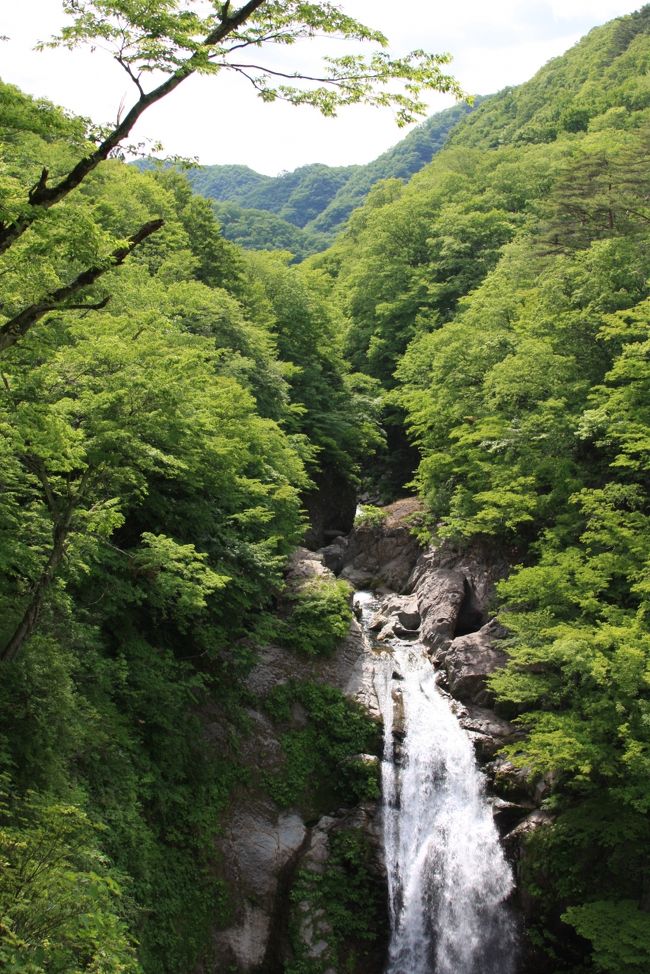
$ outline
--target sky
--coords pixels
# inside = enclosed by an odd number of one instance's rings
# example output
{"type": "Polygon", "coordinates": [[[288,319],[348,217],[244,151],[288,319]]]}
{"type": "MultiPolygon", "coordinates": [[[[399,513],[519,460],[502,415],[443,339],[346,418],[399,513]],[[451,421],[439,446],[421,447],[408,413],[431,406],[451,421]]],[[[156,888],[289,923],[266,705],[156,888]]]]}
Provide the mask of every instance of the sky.
{"type": "MultiPolygon", "coordinates": [[[[142,117],[131,138],[138,141],[161,141],[166,153],[198,158],[202,164],[239,163],[271,175],[313,162],[340,165],[367,163],[405,136],[405,130],[396,128],[392,113],[360,106],[344,109],[336,119],[324,118],[313,109],[262,103],[245,80],[223,71],[218,77],[192,77],[142,117]]],[[[454,57],[449,69],[467,93],[486,94],[526,81],[548,60],[564,52],[593,27],[639,8],[644,0],[444,0],[438,4],[420,0],[337,0],[345,12],[382,31],[389,37],[391,53],[401,54],[418,47],[435,53],[448,52],[454,57]]],[[[9,38],[0,45],[0,77],[31,94],[47,98],[98,123],[112,123],[122,105],[129,107],[134,97],[126,76],[106,52],[50,50],[35,53],[35,43],[48,39],[65,20],[59,0],[0,0],[0,34],[9,38]]],[[[331,50],[331,41],[316,38],[290,54],[312,65],[331,50]]],[[[451,97],[432,93],[427,99],[431,114],[454,103],[451,97]]]]}

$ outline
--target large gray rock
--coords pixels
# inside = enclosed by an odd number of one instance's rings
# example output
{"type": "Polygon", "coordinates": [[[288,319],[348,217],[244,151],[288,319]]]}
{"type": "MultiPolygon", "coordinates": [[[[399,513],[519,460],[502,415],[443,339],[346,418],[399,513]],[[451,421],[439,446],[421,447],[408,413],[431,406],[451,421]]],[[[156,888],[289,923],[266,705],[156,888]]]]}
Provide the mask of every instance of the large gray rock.
{"type": "Polygon", "coordinates": [[[324,563],[322,554],[300,546],[294,551],[289,560],[286,572],[286,581],[290,590],[299,589],[307,583],[314,580],[320,580],[333,579],[333,574],[324,563]]]}
{"type": "Polygon", "coordinates": [[[417,598],[421,620],[420,633],[421,640],[426,647],[434,651],[440,647],[448,645],[454,637],[461,609],[466,599],[467,580],[463,574],[453,569],[434,568],[426,557],[419,562],[414,579],[417,598]]]}
{"type": "Polygon", "coordinates": [[[341,576],[351,582],[355,588],[387,589],[397,592],[404,592],[414,567],[421,553],[421,547],[411,531],[409,520],[422,511],[422,505],[412,498],[396,502],[385,508],[385,517],[380,524],[363,524],[356,526],[350,535],[341,576]]]}
{"type": "Polygon", "coordinates": [[[403,640],[413,640],[418,639],[421,619],[416,595],[398,595],[391,593],[379,603],[377,609],[367,624],[367,628],[373,638],[378,645],[395,638],[403,640]]]}
{"type": "Polygon", "coordinates": [[[253,972],[262,964],[266,954],[276,902],[278,879],[296,857],[307,836],[307,829],[300,816],[294,813],[278,813],[271,802],[253,801],[235,808],[218,842],[224,865],[224,875],[231,893],[235,921],[226,929],[215,932],[214,941],[215,954],[225,971],[231,964],[240,972],[253,972]]]}
{"type": "Polygon", "coordinates": [[[523,732],[510,722],[496,715],[492,710],[472,704],[457,704],[454,709],[459,721],[472,739],[479,758],[483,761],[493,758],[497,752],[507,744],[521,737],[523,732]]]}
{"type": "Polygon", "coordinates": [[[477,632],[453,639],[447,647],[439,649],[434,656],[435,661],[444,673],[445,683],[451,694],[459,700],[483,706],[488,706],[494,701],[494,696],[487,686],[488,677],[507,663],[507,656],[497,641],[507,633],[495,620],[491,620],[477,632]]]}

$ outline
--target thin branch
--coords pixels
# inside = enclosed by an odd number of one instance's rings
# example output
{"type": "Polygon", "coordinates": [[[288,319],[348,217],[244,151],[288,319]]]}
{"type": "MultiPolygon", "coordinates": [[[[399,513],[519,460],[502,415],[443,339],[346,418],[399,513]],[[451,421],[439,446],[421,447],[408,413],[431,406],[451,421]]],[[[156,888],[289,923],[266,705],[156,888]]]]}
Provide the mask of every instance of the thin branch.
{"type": "Polygon", "coordinates": [[[81,272],[72,282],[57,289],[22,311],[0,327],[0,353],[13,346],[43,317],[51,311],[84,310],[103,308],[108,302],[108,297],[95,304],[81,303],[68,303],[68,299],[73,297],[82,289],[92,284],[100,277],[113,267],[121,265],[137,246],[163,226],[164,220],[156,219],[145,224],[131,237],[126,245],[113,251],[107,263],[81,272]]]}
{"type": "Polygon", "coordinates": [[[145,97],[145,93],[140,82],[141,75],[136,75],[131,68],[127,61],[125,61],[121,54],[119,55],[115,55],[115,60],[126,72],[133,83],[135,84],[139,91],[141,97],[145,97]]]}
{"type": "Polygon", "coordinates": [[[361,74],[355,74],[319,77],[306,75],[300,72],[286,73],[255,64],[240,64],[227,62],[222,66],[238,70],[253,70],[263,74],[293,81],[299,80],[310,81],[319,84],[328,84],[334,86],[338,86],[348,82],[380,80],[384,76],[380,72],[361,74]]]}
{"type": "Polygon", "coordinates": [[[129,134],[143,113],[151,106],[172,92],[203,63],[204,49],[217,45],[244,24],[266,0],[250,0],[230,17],[228,2],[223,6],[223,18],[218,26],[205,37],[201,45],[201,50],[196,52],[163,82],[150,92],[142,94],[123,119],[108,135],[93,152],[83,158],[54,186],[47,186],[47,172],[44,168],[39,181],[29,194],[28,201],[30,209],[14,222],[9,224],[0,223],[0,255],[25,232],[37,216],[39,208],[48,208],[56,204],[78,186],[99,164],[107,159],[113,151],[129,134]]]}

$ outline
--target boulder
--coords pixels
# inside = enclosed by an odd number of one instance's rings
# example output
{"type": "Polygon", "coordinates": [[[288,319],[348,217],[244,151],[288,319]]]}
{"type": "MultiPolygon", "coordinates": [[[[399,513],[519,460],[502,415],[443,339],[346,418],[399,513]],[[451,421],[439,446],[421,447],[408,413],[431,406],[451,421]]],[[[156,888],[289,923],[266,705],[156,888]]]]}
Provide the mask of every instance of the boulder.
{"type": "Polygon", "coordinates": [[[492,811],[495,822],[502,837],[510,833],[526,818],[535,811],[535,807],[532,802],[511,802],[498,797],[493,797],[491,800],[492,811]]]}
{"type": "Polygon", "coordinates": [[[411,532],[409,520],[423,509],[420,502],[412,498],[393,503],[384,509],[385,516],[379,524],[363,523],[355,527],[350,536],[341,576],[351,582],[355,588],[389,589],[396,592],[404,592],[414,567],[421,553],[421,546],[411,532]]]}
{"type": "Polygon", "coordinates": [[[325,566],[335,575],[339,575],[344,566],[348,543],[347,537],[338,537],[328,545],[320,549],[318,553],[321,557],[325,566]]]}
{"type": "Polygon", "coordinates": [[[415,589],[421,622],[420,627],[420,637],[424,645],[431,650],[447,645],[454,638],[457,620],[466,597],[466,578],[461,573],[451,569],[442,569],[431,567],[426,557],[418,563],[418,570],[414,579],[415,589]]]}
{"type": "Polygon", "coordinates": [[[550,813],[542,809],[534,809],[510,831],[504,836],[504,842],[506,849],[513,860],[520,861],[525,852],[525,841],[533,833],[552,824],[555,817],[550,813]]]}
{"type": "Polygon", "coordinates": [[[459,704],[454,709],[459,721],[463,727],[471,736],[480,761],[490,760],[506,744],[522,736],[522,731],[506,720],[496,715],[492,710],[472,704],[463,705],[459,704]]]}
{"type": "Polygon", "coordinates": [[[290,590],[299,589],[310,581],[315,580],[333,579],[333,574],[325,564],[322,553],[313,551],[303,547],[298,547],[292,554],[289,560],[285,574],[287,585],[290,590]]]}
{"type": "Polygon", "coordinates": [[[507,655],[496,642],[506,634],[502,626],[495,620],[491,620],[477,632],[456,638],[446,647],[439,650],[433,657],[444,673],[444,681],[451,694],[462,701],[483,706],[489,705],[493,700],[493,695],[486,685],[488,677],[507,663],[507,655]]]}

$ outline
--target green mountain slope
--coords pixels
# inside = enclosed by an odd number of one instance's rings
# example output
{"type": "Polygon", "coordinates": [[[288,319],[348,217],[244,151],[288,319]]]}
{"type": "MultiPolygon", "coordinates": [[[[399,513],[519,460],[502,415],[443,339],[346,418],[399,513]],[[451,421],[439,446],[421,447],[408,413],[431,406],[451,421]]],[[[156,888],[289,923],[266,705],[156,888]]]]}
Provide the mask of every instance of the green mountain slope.
{"type": "Polygon", "coordinates": [[[469,106],[461,104],[434,115],[412,131],[395,146],[365,166],[331,167],[320,164],[308,165],[276,177],[264,176],[244,166],[214,166],[198,167],[187,172],[189,181],[195,191],[219,203],[236,204],[216,208],[225,237],[251,249],[290,249],[298,258],[323,250],[343,227],[351,212],[363,202],[373,185],[380,180],[391,178],[407,179],[429,162],[442,147],[454,126],[471,111],[469,106]],[[274,215],[264,220],[261,210],[274,215]]]}
{"type": "Polygon", "coordinates": [[[650,27],[650,5],[637,12],[594,29],[565,54],[553,59],[528,82],[516,88],[508,88],[483,103],[450,137],[450,144],[490,148],[505,144],[543,143],[589,129],[628,128],[639,123],[637,113],[650,106],[650,57],[646,38],[650,27]]]}
{"type": "Polygon", "coordinates": [[[223,233],[226,238],[249,250],[283,250],[291,252],[297,260],[301,260],[312,254],[324,250],[331,242],[328,236],[296,226],[272,212],[263,209],[245,208],[235,202],[214,202],[213,207],[223,233]]]}

